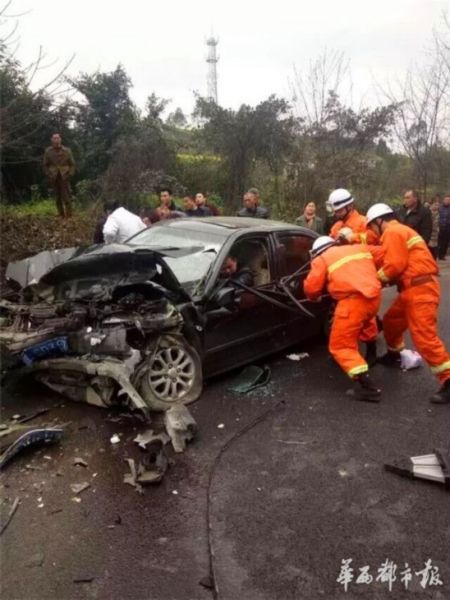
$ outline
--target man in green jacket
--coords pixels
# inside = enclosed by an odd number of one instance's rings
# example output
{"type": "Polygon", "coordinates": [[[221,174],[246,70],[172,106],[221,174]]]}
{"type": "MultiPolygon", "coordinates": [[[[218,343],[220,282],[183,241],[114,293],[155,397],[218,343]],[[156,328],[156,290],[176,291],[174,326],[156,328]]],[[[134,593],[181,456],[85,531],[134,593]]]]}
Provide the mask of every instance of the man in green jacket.
{"type": "Polygon", "coordinates": [[[51,145],[45,151],[43,161],[43,168],[50,187],[54,190],[57,208],[59,216],[63,218],[67,218],[71,216],[72,212],[70,189],[70,177],[75,173],[75,164],[71,150],[63,146],[60,134],[55,132],[51,137],[51,145]]]}

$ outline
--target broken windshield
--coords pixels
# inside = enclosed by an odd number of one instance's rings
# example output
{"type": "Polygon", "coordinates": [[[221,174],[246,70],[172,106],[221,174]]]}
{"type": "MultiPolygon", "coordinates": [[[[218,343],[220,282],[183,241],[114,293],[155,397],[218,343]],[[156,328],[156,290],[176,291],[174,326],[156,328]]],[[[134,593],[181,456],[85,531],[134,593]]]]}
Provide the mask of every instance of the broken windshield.
{"type": "Polygon", "coordinates": [[[196,228],[188,221],[179,222],[170,226],[163,224],[153,226],[139,233],[128,241],[127,245],[149,248],[161,253],[163,259],[173,272],[182,286],[188,293],[192,294],[197,285],[206,275],[227,237],[228,233],[221,228],[213,226],[209,227],[196,228]],[[184,250],[178,253],[177,250],[184,250]]]}

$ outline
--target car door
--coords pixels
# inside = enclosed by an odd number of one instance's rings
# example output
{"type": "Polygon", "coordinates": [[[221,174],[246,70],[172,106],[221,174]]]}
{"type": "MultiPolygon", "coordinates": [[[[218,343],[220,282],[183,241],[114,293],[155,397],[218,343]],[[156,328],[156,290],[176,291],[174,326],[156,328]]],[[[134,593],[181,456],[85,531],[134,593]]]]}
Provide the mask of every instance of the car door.
{"type": "MultiPolygon", "coordinates": [[[[305,301],[305,296],[303,290],[303,282],[309,271],[308,266],[310,259],[309,252],[315,237],[299,231],[283,231],[275,233],[278,277],[281,281],[297,272],[302,267],[306,267],[303,271],[292,279],[289,285],[289,290],[297,300],[305,301]]],[[[306,301],[303,306],[316,317],[310,317],[299,308],[296,312],[280,312],[280,322],[281,326],[278,334],[283,341],[285,346],[295,343],[303,339],[310,337],[320,331],[322,315],[324,311],[324,305],[306,301]]]]}
{"type": "MultiPolygon", "coordinates": [[[[252,361],[273,351],[272,344],[272,335],[274,327],[279,327],[279,309],[269,302],[251,292],[237,287],[237,301],[231,306],[221,308],[214,304],[213,295],[206,305],[205,351],[204,368],[205,376],[228,370],[236,366],[252,361]]],[[[244,235],[229,248],[226,254],[232,254],[237,246],[245,244],[251,254],[252,246],[263,249],[264,255],[259,265],[255,264],[251,265],[257,271],[252,289],[256,292],[264,293],[265,288],[271,283],[275,272],[273,242],[268,232],[244,235]]],[[[217,272],[215,289],[228,288],[217,272]]]]}

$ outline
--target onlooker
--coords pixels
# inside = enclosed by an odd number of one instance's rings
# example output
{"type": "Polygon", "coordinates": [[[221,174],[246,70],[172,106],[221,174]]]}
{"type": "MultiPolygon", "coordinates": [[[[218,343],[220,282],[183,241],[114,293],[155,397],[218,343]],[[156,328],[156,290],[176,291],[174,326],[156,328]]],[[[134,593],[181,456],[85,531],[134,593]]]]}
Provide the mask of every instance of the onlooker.
{"type": "Polygon", "coordinates": [[[322,235],[323,233],[323,222],[321,218],[316,215],[316,206],[314,202],[308,202],[304,208],[303,214],[295,220],[295,224],[308,228],[322,235]]]}
{"type": "Polygon", "coordinates": [[[269,213],[268,209],[263,207],[259,206],[260,198],[259,191],[255,188],[250,188],[244,195],[243,199],[244,203],[244,207],[237,214],[237,216],[242,217],[247,217],[269,219],[269,213]]]}
{"type": "Polygon", "coordinates": [[[414,190],[407,190],[404,194],[403,198],[404,202],[402,207],[396,211],[396,216],[399,222],[408,226],[416,231],[424,240],[427,244],[429,243],[432,231],[432,219],[430,209],[423,206],[420,200],[420,196],[418,192],[414,190]]]}
{"type": "Polygon", "coordinates": [[[169,188],[161,188],[159,194],[160,202],[160,206],[165,206],[169,208],[171,210],[179,210],[179,208],[176,204],[173,198],[172,190],[169,188]]]}
{"type": "Polygon", "coordinates": [[[439,225],[439,199],[433,198],[430,202],[430,209],[432,217],[432,231],[430,239],[428,246],[433,257],[437,260],[438,256],[439,225]]]}
{"type": "Polygon", "coordinates": [[[43,168],[50,187],[54,190],[57,209],[60,217],[65,218],[71,217],[72,213],[72,209],[70,191],[70,177],[75,173],[75,162],[72,153],[70,149],[62,145],[61,135],[55,132],[51,137],[51,145],[45,151],[43,159],[43,168]]]}
{"type": "Polygon", "coordinates": [[[220,210],[214,204],[209,202],[205,194],[198,192],[195,196],[195,201],[199,209],[203,208],[209,211],[209,214],[205,214],[202,216],[220,216],[220,210]]]}
{"type": "Polygon", "coordinates": [[[438,250],[438,258],[441,260],[446,260],[446,256],[448,249],[450,241],[450,193],[448,193],[444,196],[442,205],[439,210],[439,227],[438,250]]]}
{"type": "Polygon", "coordinates": [[[175,210],[171,210],[166,206],[159,206],[152,210],[148,211],[145,216],[144,221],[147,225],[150,225],[158,222],[162,220],[177,218],[181,218],[186,216],[184,212],[179,211],[175,210]]]}
{"type": "Polygon", "coordinates": [[[116,243],[122,243],[146,227],[142,220],[136,215],[124,208],[116,201],[110,201],[105,203],[105,211],[108,216],[103,227],[103,233],[105,244],[116,243]]]}
{"type": "Polygon", "coordinates": [[[185,196],[183,199],[184,209],[184,213],[189,217],[202,216],[198,213],[197,209],[197,206],[193,197],[191,196],[185,196]]]}
{"type": "Polygon", "coordinates": [[[198,205],[195,199],[191,196],[185,196],[184,201],[184,211],[187,216],[202,217],[211,216],[211,212],[206,206],[198,205]]]}

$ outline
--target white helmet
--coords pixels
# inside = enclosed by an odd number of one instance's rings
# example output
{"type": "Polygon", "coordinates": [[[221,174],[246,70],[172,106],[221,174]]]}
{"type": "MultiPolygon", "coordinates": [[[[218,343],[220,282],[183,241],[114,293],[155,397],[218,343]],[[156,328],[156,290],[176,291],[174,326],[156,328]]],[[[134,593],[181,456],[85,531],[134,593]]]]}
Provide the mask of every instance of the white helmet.
{"type": "Polygon", "coordinates": [[[328,200],[328,204],[334,212],[353,203],[354,201],[352,194],[348,190],[341,188],[334,190],[329,196],[328,200]]]}
{"type": "Polygon", "coordinates": [[[367,225],[373,221],[378,218],[389,214],[393,214],[394,212],[387,204],[383,203],[377,203],[370,207],[368,211],[366,216],[367,220],[367,225]]]}
{"type": "Polygon", "coordinates": [[[312,258],[313,258],[319,255],[327,249],[332,246],[336,244],[336,240],[329,236],[321,236],[316,238],[312,246],[310,253],[312,258]]]}

